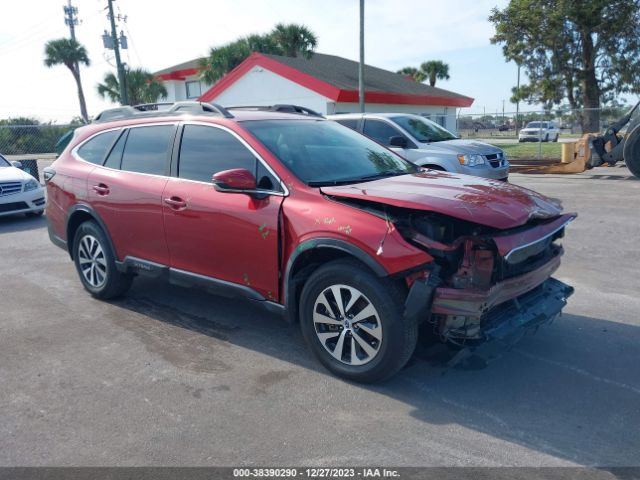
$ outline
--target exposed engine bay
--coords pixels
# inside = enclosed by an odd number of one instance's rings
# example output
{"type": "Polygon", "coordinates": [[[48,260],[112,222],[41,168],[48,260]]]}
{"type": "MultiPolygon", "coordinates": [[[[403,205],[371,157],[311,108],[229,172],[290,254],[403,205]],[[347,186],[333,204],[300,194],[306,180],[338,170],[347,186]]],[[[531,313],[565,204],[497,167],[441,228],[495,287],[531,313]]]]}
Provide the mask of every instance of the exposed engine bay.
{"type": "Polygon", "coordinates": [[[574,289],[550,277],[559,267],[563,249],[559,241],[564,235],[565,226],[575,218],[576,214],[566,214],[550,218],[532,218],[523,226],[502,230],[432,212],[407,209],[352,199],[336,199],[386,219],[393,225],[406,241],[428,253],[434,260],[423,272],[414,272],[405,279],[410,290],[407,302],[407,314],[418,315],[419,321],[433,324],[433,332],[443,341],[463,345],[481,342],[497,335],[504,336],[509,328],[532,327],[552,321],[560,312],[574,289]]]}

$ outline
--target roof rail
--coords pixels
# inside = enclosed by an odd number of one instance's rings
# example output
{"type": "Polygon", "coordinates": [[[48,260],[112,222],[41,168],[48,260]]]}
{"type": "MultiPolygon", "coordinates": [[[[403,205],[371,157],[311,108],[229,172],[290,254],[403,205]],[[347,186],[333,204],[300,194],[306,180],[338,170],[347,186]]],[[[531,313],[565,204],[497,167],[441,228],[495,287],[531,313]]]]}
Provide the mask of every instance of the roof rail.
{"type": "Polygon", "coordinates": [[[323,115],[309,108],[297,105],[289,104],[275,104],[277,105],[265,106],[238,106],[226,107],[227,110],[245,110],[268,111],[274,112],[289,113],[300,114],[317,117],[324,118],[323,115]]]}
{"type": "Polygon", "coordinates": [[[128,118],[141,117],[157,116],[187,113],[197,114],[210,113],[224,116],[226,118],[233,118],[233,115],[223,107],[217,104],[211,103],[192,101],[182,101],[178,102],[163,102],[142,104],[131,106],[126,106],[118,107],[106,110],[98,114],[92,122],[99,123],[128,118]]]}

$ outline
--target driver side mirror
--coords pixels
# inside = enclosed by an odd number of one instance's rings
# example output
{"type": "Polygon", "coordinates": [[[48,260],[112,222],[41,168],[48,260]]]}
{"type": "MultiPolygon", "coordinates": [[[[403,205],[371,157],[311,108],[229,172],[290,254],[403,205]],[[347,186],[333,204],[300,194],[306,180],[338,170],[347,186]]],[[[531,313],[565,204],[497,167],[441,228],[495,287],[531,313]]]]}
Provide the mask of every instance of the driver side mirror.
{"type": "Polygon", "coordinates": [[[393,147],[406,148],[407,148],[408,143],[406,138],[402,136],[398,135],[397,136],[393,136],[389,138],[389,145],[393,147]]]}
{"type": "Polygon", "coordinates": [[[19,169],[22,169],[23,167],[22,163],[19,161],[11,161],[12,166],[19,169]]]}
{"type": "Polygon", "coordinates": [[[255,191],[257,188],[257,182],[255,177],[248,169],[231,169],[215,173],[212,178],[212,181],[216,190],[222,192],[234,192],[255,191]]]}

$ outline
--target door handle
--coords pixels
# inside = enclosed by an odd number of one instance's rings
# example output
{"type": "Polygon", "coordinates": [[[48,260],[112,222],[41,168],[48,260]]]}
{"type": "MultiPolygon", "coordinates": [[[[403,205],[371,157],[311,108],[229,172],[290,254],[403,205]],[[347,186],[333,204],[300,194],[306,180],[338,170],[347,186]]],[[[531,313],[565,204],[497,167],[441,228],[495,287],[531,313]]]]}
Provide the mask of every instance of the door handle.
{"type": "Polygon", "coordinates": [[[163,201],[173,209],[176,210],[182,210],[186,209],[187,205],[187,202],[183,199],[179,197],[175,196],[171,196],[173,197],[166,198],[165,197],[163,201]]]}
{"type": "Polygon", "coordinates": [[[110,191],[108,186],[107,185],[103,183],[98,183],[100,184],[95,185],[92,187],[95,192],[99,195],[108,195],[110,191]]]}

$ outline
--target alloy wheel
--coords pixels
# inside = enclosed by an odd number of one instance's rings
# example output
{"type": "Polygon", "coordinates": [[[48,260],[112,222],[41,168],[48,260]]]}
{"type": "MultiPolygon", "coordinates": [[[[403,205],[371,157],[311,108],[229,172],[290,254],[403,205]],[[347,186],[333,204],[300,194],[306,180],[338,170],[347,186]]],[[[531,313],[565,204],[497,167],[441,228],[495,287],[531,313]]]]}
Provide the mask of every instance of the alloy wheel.
{"type": "Polygon", "coordinates": [[[356,288],[341,284],[337,284],[324,289],[318,296],[314,304],[313,313],[314,330],[320,342],[329,354],[344,364],[357,366],[366,364],[373,360],[379,352],[383,338],[382,325],[377,311],[369,299],[356,288]]]}
{"type": "Polygon", "coordinates": [[[97,238],[92,235],[84,235],[79,242],[78,254],[78,258],[81,272],[86,282],[93,288],[99,288],[103,286],[107,278],[107,263],[103,249],[97,238]]]}

